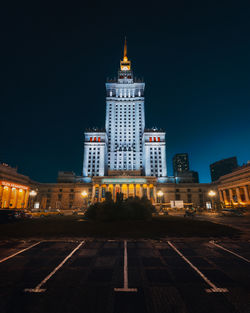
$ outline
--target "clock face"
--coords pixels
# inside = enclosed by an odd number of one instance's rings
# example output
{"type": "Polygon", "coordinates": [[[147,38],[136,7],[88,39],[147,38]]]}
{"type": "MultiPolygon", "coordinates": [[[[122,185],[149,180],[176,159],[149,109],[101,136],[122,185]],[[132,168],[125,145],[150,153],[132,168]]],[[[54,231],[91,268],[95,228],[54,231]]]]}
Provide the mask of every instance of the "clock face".
{"type": "Polygon", "coordinates": [[[127,66],[123,66],[122,69],[123,70],[129,70],[127,66]]]}

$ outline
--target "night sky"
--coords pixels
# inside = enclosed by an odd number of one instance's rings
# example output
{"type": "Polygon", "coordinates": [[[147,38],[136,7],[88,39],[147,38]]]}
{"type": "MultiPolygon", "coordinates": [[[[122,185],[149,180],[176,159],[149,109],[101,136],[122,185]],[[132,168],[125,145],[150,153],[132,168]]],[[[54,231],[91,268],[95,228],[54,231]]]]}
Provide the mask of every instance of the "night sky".
{"type": "Polygon", "coordinates": [[[172,158],[175,153],[189,152],[190,168],[199,172],[201,182],[210,182],[209,164],[223,158],[237,156],[240,165],[247,162],[250,158],[250,22],[250,1],[187,1],[141,2],[137,1],[105,2],[84,1],[50,2],[21,2],[13,1],[0,8],[0,55],[1,59],[0,128],[1,133],[0,160],[14,166],[18,166],[18,171],[40,182],[52,182],[56,180],[58,170],[72,170],[80,175],[82,170],[84,129],[94,126],[105,127],[105,83],[107,77],[111,78],[117,75],[125,34],[128,42],[128,56],[132,63],[134,76],[144,78],[146,84],[145,95],[145,107],[146,127],[157,126],[166,130],[168,175],[172,175],[172,158]]]}

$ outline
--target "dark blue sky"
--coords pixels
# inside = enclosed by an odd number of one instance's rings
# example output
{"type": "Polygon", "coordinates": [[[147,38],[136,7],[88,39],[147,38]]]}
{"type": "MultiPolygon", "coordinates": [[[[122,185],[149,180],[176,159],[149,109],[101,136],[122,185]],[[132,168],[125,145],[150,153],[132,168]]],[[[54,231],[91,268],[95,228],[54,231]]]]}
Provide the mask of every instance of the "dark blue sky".
{"type": "Polygon", "coordinates": [[[166,129],[168,174],[172,176],[172,158],[175,153],[189,152],[191,169],[199,172],[201,182],[210,182],[209,164],[223,158],[237,156],[239,163],[246,163],[250,158],[250,94],[249,90],[250,56],[250,4],[246,1],[192,1],[175,1],[153,2],[151,6],[144,2],[104,2],[85,1],[77,2],[71,1],[46,4],[42,2],[34,1],[30,3],[14,2],[1,7],[0,14],[1,61],[0,126],[1,135],[0,160],[14,166],[18,165],[19,171],[38,181],[47,182],[56,180],[58,170],[72,170],[80,175],[82,168],[84,129],[93,126],[103,127],[105,119],[105,78],[116,76],[122,52],[122,45],[126,34],[128,42],[128,55],[131,60],[135,76],[144,78],[146,84],[145,103],[147,127],[156,126],[166,129]]]}

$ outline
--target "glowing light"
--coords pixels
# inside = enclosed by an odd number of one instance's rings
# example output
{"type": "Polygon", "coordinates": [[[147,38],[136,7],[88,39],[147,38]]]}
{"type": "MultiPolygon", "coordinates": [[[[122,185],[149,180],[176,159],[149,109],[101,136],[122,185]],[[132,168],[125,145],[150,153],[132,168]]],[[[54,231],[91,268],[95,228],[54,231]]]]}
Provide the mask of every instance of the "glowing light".
{"type": "Polygon", "coordinates": [[[216,194],[217,193],[212,190],[210,190],[208,194],[210,197],[214,197],[216,194]]]}
{"type": "Polygon", "coordinates": [[[30,191],[29,195],[32,197],[36,196],[37,194],[38,193],[34,190],[30,191]]]}
{"type": "Polygon", "coordinates": [[[163,192],[161,190],[157,192],[157,196],[162,197],[163,196],[163,192]]]}
{"type": "Polygon", "coordinates": [[[86,191],[84,191],[81,193],[82,197],[87,197],[87,195],[88,195],[86,191]]]}

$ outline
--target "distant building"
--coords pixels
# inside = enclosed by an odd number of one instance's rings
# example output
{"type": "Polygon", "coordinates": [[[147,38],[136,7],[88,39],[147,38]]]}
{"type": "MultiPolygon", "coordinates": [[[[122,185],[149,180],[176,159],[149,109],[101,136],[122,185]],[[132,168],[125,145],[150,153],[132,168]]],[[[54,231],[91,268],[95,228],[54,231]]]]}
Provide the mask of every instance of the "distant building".
{"type": "Polygon", "coordinates": [[[189,171],[189,161],[188,154],[186,153],[178,153],[180,154],[176,154],[173,158],[173,172],[174,176],[178,176],[183,173],[185,173],[189,171]]]}
{"type": "Polygon", "coordinates": [[[235,169],[238,167],[237,157],[231,157],[230,158],[224,159],[216,162],[210,165],[210,173],[212,182],[217,180],[222,176],[230,173],[235,169]]]}
{"type": "Polygon", "coordinates": [[[199,183],[199,176],[198,172],[194,171],[187,171],[189,172],[185,172],[178,175],[180,176],[176,176],[175,179],[176,183],[199,183]]]}
{"type": "Polygon", "coordinates": [[[173,171],[176,183],[199,183],[199,177],[198,172],[189,170],[189,161],[188,154],[186,153],[178,153],[180,154],[176,154],[173,158],[173,171]]]}

